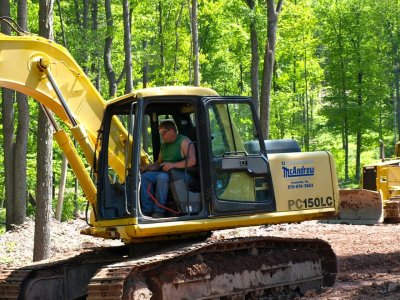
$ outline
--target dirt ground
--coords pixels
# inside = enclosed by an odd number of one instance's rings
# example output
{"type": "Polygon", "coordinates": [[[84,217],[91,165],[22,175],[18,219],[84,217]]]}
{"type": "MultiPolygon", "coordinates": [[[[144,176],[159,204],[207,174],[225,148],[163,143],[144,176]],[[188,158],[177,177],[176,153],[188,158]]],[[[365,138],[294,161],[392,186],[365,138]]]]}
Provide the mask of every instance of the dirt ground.
{"type": "MultiPolygon", "coordinates": [[[[338,259],[339,272],[335,286],[331,288],[324,288],[321,292],[309,291],[302,299],[327,299],[331,300],[354,299],[366,300],[373,299],[400,299],[400,224],[386,224],[369,226],[361,225],[323,224],[313,221],[296,224],[284,224],[269,226],[261,226],[219,231],[213,234],[220,238],[238,236],[255,236],[259,235],[266,236],[317,238],[323,239],[330,243],[338,259]]],[[[113,241],[98,239],[78,234],[80,230],[87,225],[81,220],[76,221],[61,223],[54,221],[52,228],[52,245],[51,249],[52,257],[69,257],[93,247],[105,247],[121,245],[119,241],[113,241]]],[[[12,231],[0,236],[0,268],[10,266],[19,266],[28,264],[32,262],[34,226],[34,222],[31,220],[12,231]]]]}
{"type": "Polygon", "coordinates": [[[283,224],[270,226],[252,227],[251,228],[220,231],[218,234],[228,237],[234,235],[261,235],[287,237],[319,238],[330,243],[337,256],[339,272],[337,276],[336,283],[333,288],[324,288],[322,292],[317,293],[313,291],[308,292],[302,299],[337,300],[366,300],[379,299],[396,300],[400,299],[400,224],[360,225],[330,224],[324,224],[313,221],[296,224],[283,224]]]}

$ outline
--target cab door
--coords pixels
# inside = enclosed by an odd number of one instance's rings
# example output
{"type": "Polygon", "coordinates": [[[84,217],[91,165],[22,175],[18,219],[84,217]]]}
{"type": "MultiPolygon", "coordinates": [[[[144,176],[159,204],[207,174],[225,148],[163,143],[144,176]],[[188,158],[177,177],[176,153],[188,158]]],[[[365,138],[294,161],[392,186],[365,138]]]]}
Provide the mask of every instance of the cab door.
{"type": "Polygon", "coordinates": [[[209,167],[212,193],[210,206],[211,214],[217,215],[226,214],[244,214],[256,211],[275,211],[275,204],[268,161],[265,152],[265,148],[255,112],[253,103],[250,98],[238,97],[210,97],[205,101],[207,114],[207,130],[209,145],[209,167]]]}

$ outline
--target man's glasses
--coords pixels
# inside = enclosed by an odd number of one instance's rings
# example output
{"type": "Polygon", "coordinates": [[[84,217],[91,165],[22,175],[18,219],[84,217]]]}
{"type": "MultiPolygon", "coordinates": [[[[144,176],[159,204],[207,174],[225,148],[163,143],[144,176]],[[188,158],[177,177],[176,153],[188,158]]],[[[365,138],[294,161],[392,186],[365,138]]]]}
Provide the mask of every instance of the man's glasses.
{"type": "Polygon", "coordinates": [[[163,136],[171,129],[167,129],[163,130],[160,130],[159,132],[161,136],[163,136]]]}

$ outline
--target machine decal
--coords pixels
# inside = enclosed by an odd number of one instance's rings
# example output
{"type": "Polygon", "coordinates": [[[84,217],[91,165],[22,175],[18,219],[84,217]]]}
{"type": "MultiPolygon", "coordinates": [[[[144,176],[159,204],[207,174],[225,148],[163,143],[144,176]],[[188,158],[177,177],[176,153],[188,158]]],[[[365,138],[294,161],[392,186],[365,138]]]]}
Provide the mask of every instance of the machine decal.
{"type": "Polygon", "coordinates": [[[291,181],[289,185],[288,183],[288,189],[292,189],[307,188],[313,188],[314,186],[314,184],[313,183],[308,181],[309,180],[301,180],[299,181],[291,181]]]}
{"type": "Polygon", "coordinates": [[[289,210],[298,210],[307,209],[318,208],[329,207],[333,207],[334,203],[333,198],[332,196],[325,196],[327,197],[320,196],[322,197],[311,198],[292,200],[288,200],[288,206],[289,210]]]}
{"type": "Polygon", "coordinates": [[[286,178],[302,177],[307,176],[314,176],[314,174],[315,170],[313,166],[306,166],[304,165],[315,163],[311,160],[307,160],[303,161],[294,161],[288,162],[284,161],[280,164],[282,164],[283,177],[286,178]]]}

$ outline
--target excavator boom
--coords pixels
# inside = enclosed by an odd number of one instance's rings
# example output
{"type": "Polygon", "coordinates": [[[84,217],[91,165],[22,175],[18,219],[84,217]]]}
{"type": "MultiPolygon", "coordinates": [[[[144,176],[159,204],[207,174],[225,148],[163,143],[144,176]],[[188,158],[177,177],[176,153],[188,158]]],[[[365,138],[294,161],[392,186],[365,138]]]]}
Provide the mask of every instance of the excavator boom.
{"type": "MultiPolygon", "coordinates": [[[[95,164],[95,146],[97,145],[102,123],[106,102],[99,93],[71,55],[65,48],[49,40],[35,36],[22,36],[16,37],[0,34],[0,86],[18,91],[32,97],[67,124],[74,138],[78,143],[85,154],[87,162],[92,168],[95,164]]],[[[55,138],[60,144],[80,182],[89,201],[93,204],[96,193],[96,190],[92,181],[85,170],[84,164],[76,151],[74,144],[67,135],[62,133],[61,129],[57,128],[55,138]]],[[[125,159],[124,152],[116,149],[124,148],[127,137],[126,130],[118,120],[113,119],[113,133],[110,145],[110,165],[122,179],[125,175],[125,159]]],[[[147,163],[147,155],[142,152],[142,160],[147,163]]]]}
{"type": "Polygon", "coordinates": [[[63,96],[77,124],[85,124],[85,128],[89,135],[90,140],[94,144],[97,137],[97,133],[100,128],[106,103],[76,62],[65,48],[53,42],[43,38],[30,36],[14,37],[1,34],[0,42],[0,85],[23,93],[32,97],[42,104],[71,127],[72,123],[61,103],[56,91],[45,72],[46,69],[51,72],[56,79],[56,83],[62,91],[63,96]]]}

